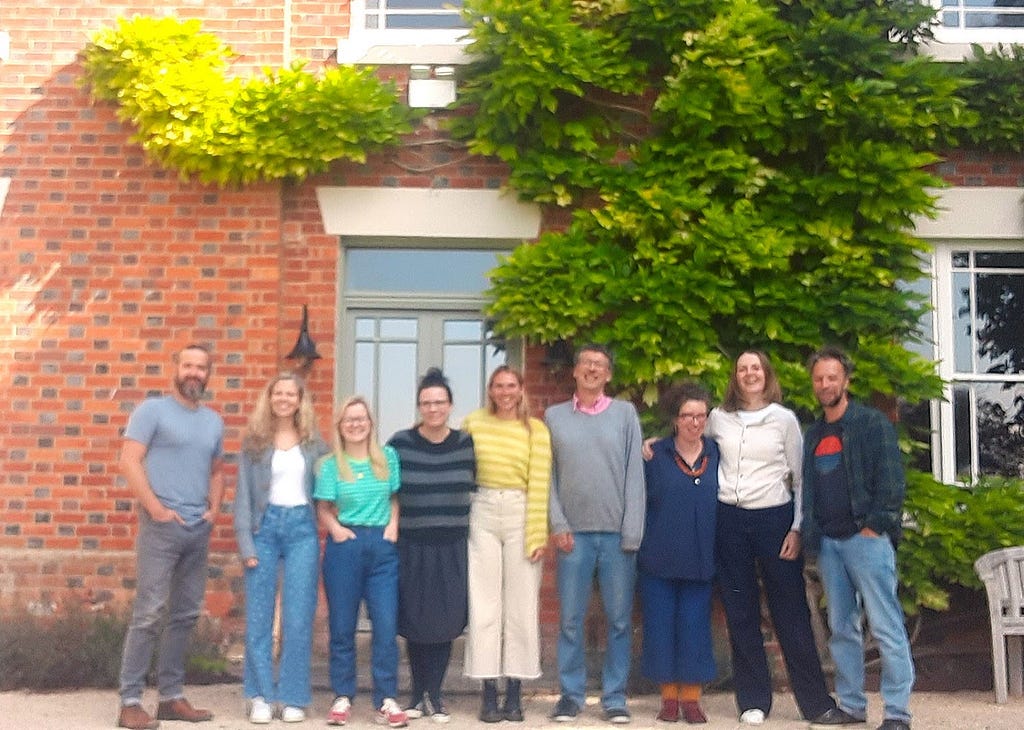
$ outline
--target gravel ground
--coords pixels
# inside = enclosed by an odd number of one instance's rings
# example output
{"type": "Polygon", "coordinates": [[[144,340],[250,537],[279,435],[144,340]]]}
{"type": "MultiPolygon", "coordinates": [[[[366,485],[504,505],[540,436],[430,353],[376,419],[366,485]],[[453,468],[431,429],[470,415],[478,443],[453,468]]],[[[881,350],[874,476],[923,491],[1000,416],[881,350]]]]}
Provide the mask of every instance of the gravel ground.
{"type": "MultiPolygon", "coordinates": [[[[0,692],[0,727],[4,730],[95,730],[115,727],[118,707],[116,693],[108,690],[80,690],[55,693],[0,692]]],[[[991,692],[921,692],[913,694],[914,730],[929,728],[975,730],[1019,730],[1024,727],[1024,699],[1012,696],[1007,704],[997,705],[991,692]]],[[[194,705],[211,709],[216,717],[210,722],[197,725],[196,730],[240,730],[254,727],[247,722],[240,683],[187,687],[187,695],[194,705]]],[[[596,698],[591,698],[585,710],[575,723],[553,723],[546,716],[557,698],[548,693],[527,693],[525,705],[526,720],[520,728],[611,728],[602,718],[596,698]]],[[[460,692],[447,699],[453,717],[448,727],[514,730],[512,724],[487,725],[476,720],[477,695],[460,692]]],[[[708,729],[740,728],[737,718],[731,693],[717,692],[706,695],[702,704],[709,718],[708,729]]],[[[765,730],[786,730],[809,727],[799,718],[791,694],[776,694],[774,710],[764,726],[765,730]]],[[[653,720],[660,703],[655,695],[631,698],[632,727],[659,727],[665,729],[670,725],[653,720]]],[[[332,698],[327,691],[317,690],[307,722],[288,726],[296,728],[326,727],[324,719],[332,698]]],[[[367,695],[360,695],[356,700],[349,727],[362,728],[376,727],[367,695]]],[[[860,727],[875,728],[882,720],[881,701],[877,694],[870,694],[869,725],[860,727]]],[[[427,719],[410,722],[411,729],[427,730],[436,724],[427,719]]],[[[184,730],[192,725],[179,722],[162,722],[164,730],[184,730]]],[[[144,703],[148,710],[155,711],[156,697],[149,693],[144,703]]],[[[285,723],[275,720],[269,727],[285,728],[285,723]]]]}

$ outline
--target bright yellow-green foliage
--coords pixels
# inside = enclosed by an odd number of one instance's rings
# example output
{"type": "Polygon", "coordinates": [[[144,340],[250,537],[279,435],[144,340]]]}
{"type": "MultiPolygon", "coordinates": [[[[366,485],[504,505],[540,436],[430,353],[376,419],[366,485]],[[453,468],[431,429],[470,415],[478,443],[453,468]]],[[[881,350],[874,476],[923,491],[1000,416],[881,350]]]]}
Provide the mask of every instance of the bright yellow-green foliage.
{"type": "Polygon", "coordinates": [[[196,174],[202,181],[228,186],[288,178],[297,180],[325,169],[336,159],[364,162],[368,151],[396,144],[411,128],[413,113],[401,103],[393,85],[379,81],[371,68],[338,67],[316,76],[305,71],[303,61],[280,70],[265,69],[262,78],[241,79],[226,74],[234,52],[211,35],[201,32],[199,21],[140,17],[119,20],[115,27],[95,32],[83,54],[86,76],[96,100],[118,102],[118,116],[138,128],[134,138],[159,164],[178,170],[184,179],[196,174]]]}

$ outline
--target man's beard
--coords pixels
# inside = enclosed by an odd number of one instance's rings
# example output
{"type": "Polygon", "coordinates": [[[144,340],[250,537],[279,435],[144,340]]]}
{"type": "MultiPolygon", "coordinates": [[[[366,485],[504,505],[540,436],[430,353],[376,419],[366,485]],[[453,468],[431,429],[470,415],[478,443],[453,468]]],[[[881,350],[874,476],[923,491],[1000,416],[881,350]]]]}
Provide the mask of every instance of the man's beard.
{"type": "Polygon", "coordinates": [[[846,390],[840,390],[836,396],[828,402],[825,401],[819,398],[819,402],[822,406],[822,407],[827,409],[836,407],[841,403],[846,393],[846,390]]]}
{"type": "Polygon", "coordinates": [[[194,402],[198,402],[205,391],[206,382],[195,377],[178,378],[176,377],[174,382],[177,389],[181,396],[190,401],[194,402]]]}

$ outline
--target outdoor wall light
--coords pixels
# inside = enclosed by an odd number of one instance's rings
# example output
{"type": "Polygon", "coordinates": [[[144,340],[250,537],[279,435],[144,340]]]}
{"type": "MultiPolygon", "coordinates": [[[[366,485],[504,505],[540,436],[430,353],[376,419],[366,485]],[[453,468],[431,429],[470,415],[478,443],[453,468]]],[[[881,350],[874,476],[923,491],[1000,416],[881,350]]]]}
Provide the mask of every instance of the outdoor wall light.
{"type": "Polygon", "coordinates": [[[302,314],[302,318],[299,335],[296,343],[292,350],[286,357],[286,359],[299,361],[299,369],[302,371],[307,371],[316,359],[321,359],[321,355],[317,352],[315,344],[311,338],[308,331],[308,306],[303,304],[302,314]]]}
{"type": "Polygon", "coordinates": [[[454,66],[434,66],[422,64],[415,64],[410,66],[408,88],[408,105],[413,108],[429,108],[438,109],[447,107],[456,100],[456,78],[454,66]]]}
{"type": "Polygon", "coordinates": [[[0,31],[0,63],[8,61],[10,57],[11,47],[11,40],[9,32],[5,31],[0,31]]]}
{"type": "Polygon", "coordinates": [[[573,366],[574,352],[571,343],[565,340],[558,340],[547,345],[545,355],[542,362],[550,371],[554,372],[573,366]]]}

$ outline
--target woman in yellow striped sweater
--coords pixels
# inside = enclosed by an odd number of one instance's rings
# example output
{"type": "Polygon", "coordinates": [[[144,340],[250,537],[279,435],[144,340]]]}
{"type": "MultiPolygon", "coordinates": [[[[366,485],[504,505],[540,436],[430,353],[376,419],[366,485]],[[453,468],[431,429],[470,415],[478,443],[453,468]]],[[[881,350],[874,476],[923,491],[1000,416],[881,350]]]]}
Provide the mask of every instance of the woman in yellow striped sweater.
{"type": "Polygon", "coordinates": [[[502,365],[492,374],[488,384],[488,406],[468,414],[461,428],[473,436],[477,468],[478,489],[471,507],[468,543],[469,617],[465,662],[465,675],[484,681],[480,719],[485,722],[522,721],[521,679],[534,679],[541,675],[538,610],[543,558],[548,536],[548,496],[551,468],[550,432],[541,420],[529,417],[521,373],[502,365]],[[504,705],[499,709],[497,679],[507,677],[504,705]]]}

